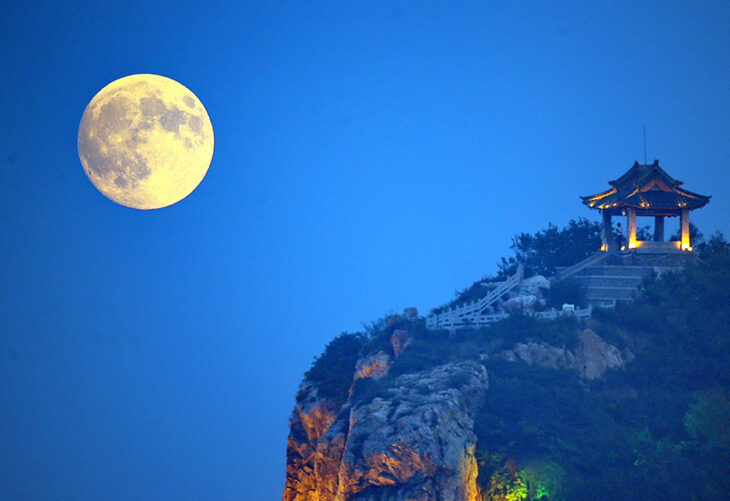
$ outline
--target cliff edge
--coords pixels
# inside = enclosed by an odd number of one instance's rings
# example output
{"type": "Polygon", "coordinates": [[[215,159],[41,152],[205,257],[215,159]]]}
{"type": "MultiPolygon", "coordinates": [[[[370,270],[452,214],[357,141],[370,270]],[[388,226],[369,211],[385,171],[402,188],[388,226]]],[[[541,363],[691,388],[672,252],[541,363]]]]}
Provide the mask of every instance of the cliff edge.
{"type": "MultiPolygon", "coordinates": [[[[578,331],[573,347],[557,347],[533,338],[506,346],[489,343],[465,357],[452,355],[446,363],[433,364],[442,354],[424,354],[424,350],[440,351],[437,344],[460,345],[446,334],[424,330],[422,320],[390,317],[390,326],[368,341],[363,339],[356,359],[349,353],[351,367],[345,376],[351,379],[346,393],[332,391],[334,374],[309,372],[300,387],[292,417],[287,449],[287,478],[282,501],[363,501],[390,500],[430,501],[434,500],[475,501],[483,499],[478,479],[479,474],[475,417],[481,410],[489,391],[489,378],[485,362],[491,360],[572,370],[585,379],[592,379],[624,363],[624,354],[589,330],[578,331]]],[[[346,351],[335,340],[328,348],[328,352],[346,351]]]]}

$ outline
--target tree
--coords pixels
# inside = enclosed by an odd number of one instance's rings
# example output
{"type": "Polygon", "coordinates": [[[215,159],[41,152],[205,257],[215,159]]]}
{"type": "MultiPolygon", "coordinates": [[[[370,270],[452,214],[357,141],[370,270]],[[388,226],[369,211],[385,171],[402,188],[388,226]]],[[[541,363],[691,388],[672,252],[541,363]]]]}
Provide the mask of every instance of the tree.
{"type": "Polygon", "coordinates": [[[568,277],[568,279],[554,281],[549,289],[544,290],[544,294],[547,306],[557,308],[561,308],[563,304],[567,303],[577,305],[581,307],[587,306],[586,289],[577,281],[568,277]]]}
{"type": "Polygon", "coordinates": [[[540,274],[546,276],[555,275],[556,267],[573,265],[600,249],[601,243],[601,223],[581,218],[577,220],[571,220],[568,225],[561,229],[550,223],[546,229],[541,230],[534,234],[521,233],[513,237],[511,247],[516,255],[507,259],[503,258],[498,266],[498,279],[504,279],[513,274],[517,267],[517,262],[524,263],[526,275],[540,274]]]}
{"type": "MultiPolygon", "coordinates": [[[[691,222],[689,226],[690,240],[693,246],[696,246],[704,242],[704,236],[694,224],[691,222]]],[[[681,240],[681,229],[676,232],[670,237],[670,241],[677,241],[681,240]]]]}
{"type": "Polygon", "coordinates": [[[344,332],[328,343],[323,353],[315,359],[311,367],[305,374],[305,378],[317,386],[320,396],[334,400],[341,405],[347,397],[347,393],[352,382],[359,353],[367,338],[361,333],[348,333],[344,332]]]}

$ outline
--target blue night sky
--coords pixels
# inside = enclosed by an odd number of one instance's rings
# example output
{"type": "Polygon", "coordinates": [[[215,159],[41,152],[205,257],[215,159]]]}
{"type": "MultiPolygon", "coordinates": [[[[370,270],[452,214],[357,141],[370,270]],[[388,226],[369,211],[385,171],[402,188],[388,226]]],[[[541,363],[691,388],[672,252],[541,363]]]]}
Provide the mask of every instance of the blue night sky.
{"type": "Polygon", "coordinates": [[[425,313],[484,275],[494,273],[500,256],[508,255],[511,236],[582,216],[597,219],[577,198],[600,191],[643,156],[642,125],[647,125],[648,155],[691,190],[714,196],[709,205],[691,216],[705,236],[719,230],[730,235],[730,140],[730,2],[577,2],[556,7],[552,2],[251,2],[214,4],[150,2],[38,3],[9,0],[0,7],[0,159],[3,174],[0,199],[0,498],[17,500],[271,500],[280,498],[285,478],[287,423],[301,376],[331,337],[411,305],[425,313]],[[165,209],[144,212],[116,205],[98,193],[83,173],[76,150],[77,127],[87,102],[108,82],[132,73],[157,73],[184,83],[205,103],[216,134],[216,150],[207,177],[186,200],[165,209]]]}

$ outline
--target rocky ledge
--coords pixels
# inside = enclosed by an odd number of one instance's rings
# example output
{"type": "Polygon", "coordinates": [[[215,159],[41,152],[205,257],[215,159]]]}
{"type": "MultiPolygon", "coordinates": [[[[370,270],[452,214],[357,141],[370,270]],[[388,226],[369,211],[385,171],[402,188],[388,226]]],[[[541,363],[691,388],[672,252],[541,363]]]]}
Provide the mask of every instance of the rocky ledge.
{"type": "MultiPolygon", "coordinates": [[[[287,479],[282,501],[431,501],[435,500],[472,501],[482,500],[477,483],[478,468],[475,456],[476,440],[474,418],[489,388],[487,370],[478,360],[451,362],[413,373],[389,376],[394,360],[412,342],[406,331],[397,330],[390,340],[392,350],[374,352],[360,358],[353,369],[353,383],[346,397],[338,401],[320,396],[316,383],[305,379],[300,388],[292,418],[287,450],[287,479]],[[369,391],[363,391],[364,383],[371,383],[369,391]],[[377,384],[387,377],[387,384],[377,384]]],[[[609,369],[623,365],[626,357],[590,330],[584,330],[578,334],[579,343],[570,350],[530,341],[475,358],[521,362],[559,369],[575,369],[583,379],[594,379],[609,369]]]]}

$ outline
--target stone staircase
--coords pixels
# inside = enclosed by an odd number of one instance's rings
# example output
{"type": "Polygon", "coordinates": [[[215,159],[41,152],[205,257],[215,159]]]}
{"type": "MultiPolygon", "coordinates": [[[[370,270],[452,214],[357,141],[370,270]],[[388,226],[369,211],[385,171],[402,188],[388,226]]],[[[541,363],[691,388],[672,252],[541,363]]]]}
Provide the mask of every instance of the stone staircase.
{"type": "Polygon", "coordinates": [[[638,292],[644,277],[652,273],[654,267],[648,266],[605,265],[603,266],[589,266],[574,274],[571,278],[585,287],[587,299],[590,306],[595,307],[614,307],[617,301],[628,301],[634,299],[638,292]]]}
{"type": "MultiPolygon", "coordinates": [[[[639,291],[643,278],[654,272],[660,275],[665,272],[679,269],[696,260],[697,256],[691,252],[679,252],[675,249],[671,252],[652,252],[632,250],[627,252],[609,252],[597,253],[570,267],[559,267],[556,274],[551,281],[567,278],[573,279],[585,287],[588,302],[591,307],[614,307],[617,301],[628,301],[634,299],[639,291]]],[[[671,242],[656,242],[657,245],[671,242]]]]}

